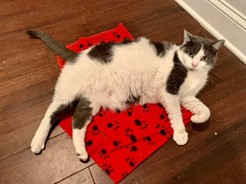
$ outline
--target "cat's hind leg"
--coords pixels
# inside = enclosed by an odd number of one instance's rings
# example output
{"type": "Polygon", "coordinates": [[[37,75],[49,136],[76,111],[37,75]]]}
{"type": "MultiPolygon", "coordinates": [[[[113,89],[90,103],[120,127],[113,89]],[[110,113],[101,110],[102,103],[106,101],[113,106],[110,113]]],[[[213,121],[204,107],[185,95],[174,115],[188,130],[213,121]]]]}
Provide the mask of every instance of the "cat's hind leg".
{"type": "Polygon", "coordinates": [[[79,102],[77,105],[73,115],[73,121],[72,125],[73,131],[73,141],[75,149],[75,151],[80,161],[86,162],[88,159],[88,154],[86,150],[85,143],[85,138],[87,127],[91,121],[93,116],[99,111],[100,108],[101,107],[93,104],[86,98],[81,97],[79,102]]]}
{"type": "Polygon", "coordinates": [[[41,122],[39,127],[36,132],[32,140],[31,145],[31,151],[37,154],[41,153],[41,152],[45,147],[45,143],[48,138],[51,128],[56,125],[59,120],[59,116],[65,111],[71,108],[76,105],[77,98],[75,100],[68,102],[53,101],[49,106],[41,122]]]}

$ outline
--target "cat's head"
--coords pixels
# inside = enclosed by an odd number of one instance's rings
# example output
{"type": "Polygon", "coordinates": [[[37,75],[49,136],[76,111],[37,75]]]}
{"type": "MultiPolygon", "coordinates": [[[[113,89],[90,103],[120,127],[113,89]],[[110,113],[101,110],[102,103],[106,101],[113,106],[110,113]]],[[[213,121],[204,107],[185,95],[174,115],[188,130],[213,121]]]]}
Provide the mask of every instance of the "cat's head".
{"type": "Polygon", "coordinates": [[[184,41],[182,45],[180,46],[179,51],[179,56],[181,60],[185,67],[191,70],[210,70],[214,65],[217,57],[217,53],[220,47],[224,44],[225,40],[221,40],[213,41],[209,39],[203,38],[198,36],[194,36],[185,30],[184,33],[184,41]]]}

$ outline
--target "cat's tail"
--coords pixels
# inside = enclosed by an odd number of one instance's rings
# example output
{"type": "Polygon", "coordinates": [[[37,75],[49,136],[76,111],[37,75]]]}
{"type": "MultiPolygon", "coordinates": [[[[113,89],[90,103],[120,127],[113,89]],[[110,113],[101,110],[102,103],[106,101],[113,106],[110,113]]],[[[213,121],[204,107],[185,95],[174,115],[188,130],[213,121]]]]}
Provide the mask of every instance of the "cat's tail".
{"type": "Polygon", "coordinates": [[[79,54],[67,48],[63,45],[57,41],[49,35],[46,33],[42,31],[38,30],[27,30],[26,32],[30,37],[31,38],[40,38],[54,53],[60,56],[65,60],[71,62],[73,62],[77,59],[78,55],[79,54]]]}

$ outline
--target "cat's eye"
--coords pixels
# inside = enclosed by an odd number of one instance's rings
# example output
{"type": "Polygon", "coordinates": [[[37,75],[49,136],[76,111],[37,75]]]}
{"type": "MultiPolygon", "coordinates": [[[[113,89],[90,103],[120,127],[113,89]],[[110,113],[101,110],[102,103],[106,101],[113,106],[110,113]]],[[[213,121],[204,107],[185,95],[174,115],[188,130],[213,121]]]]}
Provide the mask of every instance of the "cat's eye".
{"type": "Polygon", "coordinates": [[[206,61],[207,59],[206,55],[205,57],[204,55],[201,59],[201,61],[206,61]]]}
{"type": "Polygon", "coordinates": [[[193,54],[192,53],[188,51],[187,54],[189,57],[193,57],[193,54]]]}

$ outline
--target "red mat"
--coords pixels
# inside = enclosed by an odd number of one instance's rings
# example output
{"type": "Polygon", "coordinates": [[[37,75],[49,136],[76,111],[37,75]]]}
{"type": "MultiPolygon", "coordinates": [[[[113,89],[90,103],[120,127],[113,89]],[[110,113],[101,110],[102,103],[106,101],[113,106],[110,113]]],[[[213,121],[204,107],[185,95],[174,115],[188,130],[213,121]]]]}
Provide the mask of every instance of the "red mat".
{"type": "MultiPolygon", "coordinates": [[[[108,110],[101,110],[93,119],[87,130],[86,139],[86,145],[88,153],[92,158],[110,177],[115,183],[119,183],[123,179],[141,163],[163,145],[172,137],[173,133],[167,114],[161,105],[155,104],[147,104],[143,106],[137,105],[133,105],[128,109],[119,113],[108,110]]],[[[93,45],[103,42],[121,42],[125,39],[133,39],[133,37],[121,23],[116,28],[85,38],[81,38],[73,44],[66,46],[69,48],[77,52],[84,50],[93,45]]],[[[72,138],[71,117],[61,120],[60,125],[72,138]]],[[[184,123],[186,124],[190,121],[191,113],[183,108],[182,109],[184,123]]],[[[61,58],[57,56],[57,59],[61,69],[65,63],[61,58]]]]}

